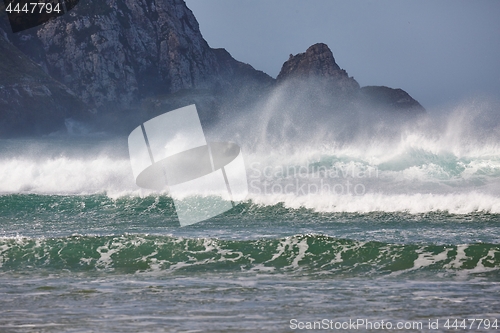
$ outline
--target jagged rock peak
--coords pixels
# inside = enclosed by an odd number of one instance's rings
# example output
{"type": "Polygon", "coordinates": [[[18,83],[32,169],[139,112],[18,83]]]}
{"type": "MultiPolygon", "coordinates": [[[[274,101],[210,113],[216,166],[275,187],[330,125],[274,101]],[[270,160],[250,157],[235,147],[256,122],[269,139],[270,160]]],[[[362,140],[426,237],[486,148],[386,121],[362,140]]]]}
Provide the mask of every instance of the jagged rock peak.
{"type": "Polygon", "coordinates": [[[305,53],[300,53],[294,56],[290,54],[290,58],[284,63],[280,72],[277,78],[277,82],[280,83],[292,79],[292,81],[297,80],[305,82],[311,79],[318,79],[326,84],[325,88],[334,90],[338,92],[347,93],[355,93],[360,87],[358,83],[353,78],[348,76],[347,72],[339,67],[334,58],[331,50],[325,43],[318,43],[309,47],[305,53]]]}
{"type": "Polygon", "coordinates": [[[305,53],[300,53],[294,56],[291,54],[289,60],[284,63],[280,72],[277,78],[278,81],[293,77],[308,77],[312,76],[319,77],[330,77],[347,76],[347,73],[340,68],[335,61],[333,54],[329,47],[323,43],[317,43],[308,48],[305,53]]]}

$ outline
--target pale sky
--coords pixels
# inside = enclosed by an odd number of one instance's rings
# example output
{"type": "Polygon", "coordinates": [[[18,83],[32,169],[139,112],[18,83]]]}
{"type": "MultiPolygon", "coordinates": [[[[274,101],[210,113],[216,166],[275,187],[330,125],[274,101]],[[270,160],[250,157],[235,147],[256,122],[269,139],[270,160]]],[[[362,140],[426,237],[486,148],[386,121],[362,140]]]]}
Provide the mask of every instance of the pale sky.
{"type": "Polygon", "coordinates": [[[428,109],[452,105],[478,94],[487,94],[500,98],[500,1],[494,0],[473,1],[435,0],[412,1],[400,0],[353,1],[307,0],[185,0],[199,22],[201,31],[210,46],[215,48],[224,47],[238,60],[246,63],[275,77],[290,54],[302,53],[311,45],[318,42],[326,43],[332,50],[337,63],[362,85],[384,85],[405,90],[428,109]]]}

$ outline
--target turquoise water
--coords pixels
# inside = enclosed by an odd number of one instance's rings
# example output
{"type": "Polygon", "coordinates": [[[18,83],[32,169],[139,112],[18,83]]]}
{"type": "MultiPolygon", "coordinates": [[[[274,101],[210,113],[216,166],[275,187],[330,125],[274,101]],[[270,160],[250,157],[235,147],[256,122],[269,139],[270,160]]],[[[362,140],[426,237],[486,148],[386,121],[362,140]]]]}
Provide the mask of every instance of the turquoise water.
{"type": "MultiPolygon", "coordinates": [[[[0,142],[0,332],[280,332],[303,331],[291,324],[329,320],[340,323],[359,320],[424,325],[410,329],[377,329],[386,332],[428,331],[429,321],[439,321],[435,332],[447,332],[446,319],[500,319],[500,155],[494,146],[484,146],[479,153],[432,149],[425,145],[408,148],[401,146],[394,152],[354,149],[324,150],[282,157],[254,152],[245,154],[251,191],[246,201],[220,216],[186,227],[179,226],[173,201],[168,194],[143,191],[135,186],[122,140],[105,138],[79,139],[47,138],[41,142],[12,140],[0,142]],[[319,192],[277,191],[312,184],[346,185],[347,181],[365,190],[358,193],[319,192]]],[[[370,331],[365,325],[356,328],[331,331],[370,331]]],[[[467,331],[498,331],[475,326],[467,331]]]]}

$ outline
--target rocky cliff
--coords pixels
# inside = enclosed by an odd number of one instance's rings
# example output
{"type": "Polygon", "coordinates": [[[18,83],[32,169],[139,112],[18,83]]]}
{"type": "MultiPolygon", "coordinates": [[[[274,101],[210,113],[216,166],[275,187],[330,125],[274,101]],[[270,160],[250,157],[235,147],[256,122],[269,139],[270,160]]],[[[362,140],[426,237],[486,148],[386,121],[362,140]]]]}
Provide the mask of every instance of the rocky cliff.
{"type": "Polygon", "coordinates": [[[360,89],[360,98],[364,105],[379,109],[385,109],[391,111],[397,111],[406,114],[418,115],[426,112],[420,103],[411,97],[408,93],[401,89],[395,89],[384,86],[367,86],[360,89]]]}
{"type": "MultiPolygon", "coordinates": [[[[89,117],[105,127],[116,125],[126,130],[138,122],[164,112],[166,107],[176,107],[186,102],[195,102],[199,103],[206,119],[215,117],[218,101],[212,96],[233,93],[248,87],[265,87],[273,82],[272,78],[248,65],[237,61],[224,49],[211,49],[202,36],[195,17],[182,0],[82,0],[71,12],[41,26],[14,34],[10,30],[6,16],[0,19],[0,32],[18,49],[64,89],[74,92],[76,98],[84,102],[87,109],[96,111],[89,117]],[[143,110],[144,104],[150,105],[149,101],[160,107],[143,110]]],[[[22,122],[25,107],[4,96],[3,103],[11,105],[11,113],[16,113],[17,117],[0,119],[3,124],[18,118],[19,127],[30,127],[22,122]]],[[[21,84],[12,78],[11,84],[21,84]]]]}
{"type": "MultiPolygon", "coordinates": [[[[221,63],[218,56],[220,52],[212,50],[202,36],[195,17],[182,0],[83,0],[69,14],[51,21],[37,28],[9,36],[13,43],[31,58],[42,66],[47,73],[76,92],[85,103],[98,108],[107,105],[127,107],[135,101],[151,95],[174,93],[184,89],[210,89],[229,87],[233,85],[233,68],[225,65],[228,61],[233,65],[238,63],[229,56],[221,63]]],[[[255,81],[271,79],[262,73],[258,73],[255,81]]]]}

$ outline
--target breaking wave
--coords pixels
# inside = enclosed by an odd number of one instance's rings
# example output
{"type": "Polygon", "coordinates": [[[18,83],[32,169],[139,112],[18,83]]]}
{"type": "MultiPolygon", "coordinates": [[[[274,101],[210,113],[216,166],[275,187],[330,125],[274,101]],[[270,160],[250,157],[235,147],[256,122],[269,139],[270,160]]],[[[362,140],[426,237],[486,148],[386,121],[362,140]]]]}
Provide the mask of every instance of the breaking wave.
{"type": "MultiPolygon", "coordinates": [[[[458,106],[444,116],[414,119],[389,129],[378,123],[358,124],[348,141],[329,136],[331,122],[316,121],[313,128],[305,135],[283,137],[287,132],[287,126],[298,127],[292,116],[304,114],[299,106],[283,115],[279,135],[272,137],[276,132],[270,124],[275,123],[286,104],[279,97],[271,96],[268,100],[255,107],[259,111],[251,110],[242,118],[235,118],[234,123],[207,133],[207,140],[235,141],[241,146],[246,165],[250,194],[247,198],[260,205],[274,205],[282,203],[291,208],[305,207],[320,212],[393,212],[398,211],[416,213],[439,211],[461,214],[476,212],[500,213],[500,120],[497,103],[471,101],[458,106]]],[[[0,140],[0,195],[23,194],[52,195],[84,195],[105,193],[110,198],[150,196],[153,192],[141,189],[135,185],[129,160],[125,138],[74,138],[68,139],[59,137],[40,140],[0,140]]],[[[159,195],[169,195],[167,189],[159,195]]],[[[344,121],[355,121],[347,117],[344,121]]]]}
{"type": "Polygon", "coordinates": [[[123,273],[130,273],[163,271],[173,273],[201,273],[239,272],[266,273],[294,272],[298,274],[357,275],[365,276],[414,274],[415,272],[485,274],[497,274],[500,266],[500,246],[496,244],[442,245],[403,245],[371,241],[363,242],[346,239],[340,239],[318,234],[302,234],[278,239],[236,240],[222,240],[210,238],[187,238],[159,235],[81,236],[74,236],[58,238],[0,238],[0,265],[3,270],[16,271],[35,270],[57,271],[62,269],[75,272],[101,271],[123,273]]]}

